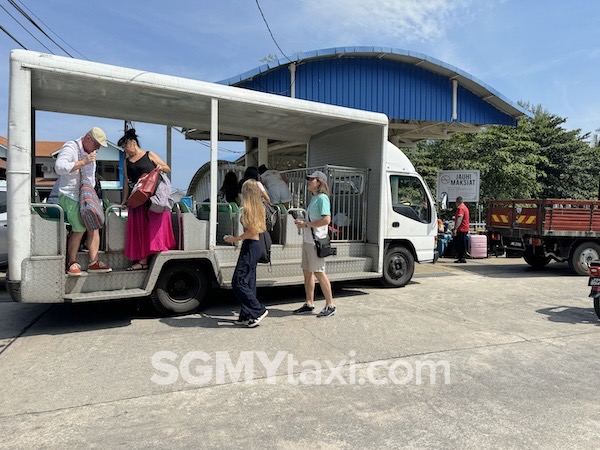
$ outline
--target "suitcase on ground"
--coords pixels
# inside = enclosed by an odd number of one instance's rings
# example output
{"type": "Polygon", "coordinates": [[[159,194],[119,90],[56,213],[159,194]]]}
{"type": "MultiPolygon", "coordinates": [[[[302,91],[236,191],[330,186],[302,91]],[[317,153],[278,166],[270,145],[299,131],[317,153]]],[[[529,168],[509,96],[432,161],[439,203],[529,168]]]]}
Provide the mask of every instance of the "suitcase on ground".
{"type": "Polygon", "coordinates": [[[487,253],[487,235],[479,235],[471,234],[469,235],[468,252],[472,258],[487,258],[488,254],[487,253]]]}
{"type": "Polygon", "coordinates": [[[443,257],[445,254],[447,248],[452,235],[440,234],[438,236],[437,249],[439,257],[443,257]]]}

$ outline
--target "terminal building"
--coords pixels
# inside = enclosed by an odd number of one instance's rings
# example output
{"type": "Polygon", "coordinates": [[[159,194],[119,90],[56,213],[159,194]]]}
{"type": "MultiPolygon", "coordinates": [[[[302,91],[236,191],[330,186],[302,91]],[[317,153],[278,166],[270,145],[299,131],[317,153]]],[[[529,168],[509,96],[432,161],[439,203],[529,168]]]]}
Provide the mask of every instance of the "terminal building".
{"type": "MultiPolygon", "coordinates": [[[[220,83],[263,92],[365,110],[384,113],[389,117],[389,140],[399,148],[410,147],[423,140],[447,139],[455,132],[476,132],[485,125],[502,125],[515,126],[518,119],[530,115],[527,111],[475,77],[456,67],[426,55],[400,49],[376,47],[345,47],[320,50],[298,54],[284,61],[277,60],[225,80],[220,83]]],[[[252,136],[221,136],[221,140],[242,140],[246,142],[246,155],[237,162],[243,165],[264,165],[280,170],[297,167],[304,161],[305,145],[292,142],[274,142],[252,136]]],[[[192,139],[207,139],[206,131],[201,130],[187,130],[186,137],[192,139]]]]}

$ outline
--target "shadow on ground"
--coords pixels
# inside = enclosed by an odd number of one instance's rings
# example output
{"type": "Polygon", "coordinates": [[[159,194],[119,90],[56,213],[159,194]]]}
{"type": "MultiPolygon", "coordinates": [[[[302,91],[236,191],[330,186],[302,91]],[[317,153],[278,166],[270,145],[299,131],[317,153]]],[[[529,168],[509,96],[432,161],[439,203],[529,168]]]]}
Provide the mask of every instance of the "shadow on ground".
{"type": "Polygon", "coordinates": [[[535,269],[528,265],[521,259],[516,259],[507,261],[504,259],[497,259],[491,256],[491,258],[479,260],[475,259],[469,259],[466,264],[454,264],[452,259],[444,259],[437,263],[442,266],[447,270],[468,272],[488,277],[497,278],[522,278],[559,277],[580,277],[569,270],[568,263],[552,262],[545,267],[540,269],[535,269]]]}
{"type": "Polygon", "coordinates": [[[560,323],[583,324],[592,324],[600,327],[600,322],[594,311],[593,307],[588,308],[584,308],[568,306],[553,306],[555,307],[543,308],[535,311],[540,314],[545,315],[549,321],[560,323]]]}
{"type": "MultiPolygon", "coordinates": [[[[210,316],[230,316],[232,323],[235,319],[231,311],[239,311],[239,305],[231,290],[214,288],[209,291],[207,301],[204,307],[196,313],[179,317],[161,317],[153,309],[148,298],[73,304],[8,304],[2,307],[3,315],[0,324],[0,339],[11,339],[24,335],[55,335],[124,327],[128,326],[135,320],[160,320],[169,325],[179,327],[184,326],[188,317],[193,322],[193,326],[201,326],[212,327],[210,316]],[[198,324],[198,314],[206,319],[198,324]]],[[[301,305],[304,300],[304,290],[302,286],[288,286],[290,287],[258,288],[259,300],[268,307],[272,316],[289,314],[289,312],[277,309],[276,305],[295,304],[301,305]]],[[[355,286],[333,284],[334,297],[340,298],[363,295],[368,295],[355,286]]],[[[316,299],[324,298],[317,287],[316,299]]]]}

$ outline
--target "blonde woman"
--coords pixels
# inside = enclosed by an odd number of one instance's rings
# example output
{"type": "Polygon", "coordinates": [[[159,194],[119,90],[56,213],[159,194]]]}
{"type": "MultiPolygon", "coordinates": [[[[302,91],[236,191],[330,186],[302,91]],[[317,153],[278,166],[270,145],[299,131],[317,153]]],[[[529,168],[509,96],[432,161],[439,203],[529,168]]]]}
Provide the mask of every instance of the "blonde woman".
{"type": "Polygon", "coordinates": [[[241,304],[241,309],[239,317],[236,323],[245,325],[251,328],[258,326],[261,320],[268,315],[268,310],[258,300],[256,294],[256,272],[258,260],[262,252],[263,245],[258,234],[266,231],[265,210],[261,198],[261,191],[256,180],[250,179],[243,183],[241,190],[242,206],[242,213],[241,222],[244,228],[244,233],[239,236],[225,236],[224,240],[228,243],[243,241],[232,281],[232,286],[234,294],[241,304]]]}

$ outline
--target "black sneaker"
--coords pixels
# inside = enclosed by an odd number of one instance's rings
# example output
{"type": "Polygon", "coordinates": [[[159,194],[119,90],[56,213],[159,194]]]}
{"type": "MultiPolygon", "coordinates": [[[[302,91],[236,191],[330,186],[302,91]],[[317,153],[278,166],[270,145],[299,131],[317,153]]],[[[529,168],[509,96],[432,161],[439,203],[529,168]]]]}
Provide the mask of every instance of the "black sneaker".
{"type": "Polygon", "coordinates": [[[260,321],[268,315],[268,310],[265,309],[264,313],[258,317],[249,319],[247,323],[247,327],[251,328],[256,327],[259,325],[260,321]]]}
{"type": "Polygon", "coordinates": [[[308,314],[312,314],[314,310],[314,306],[309,306],[309,305],[305,303],[303,306],[293,311],[293,314],[297,315],[308,314]]]}
{"type": "Polygon", "coordinates": [[[238,319],[234,321],[236,325],[247,325],[250,319],[249,317],[242,313],[240,313],[238,319]]]}
{"type": "Polygon", "coordinates": [[[334,306],[326,306],[322,311],[317,314],[317,317],[329,317],[335,314],[336,312],[336,307],[334,306]]]}

